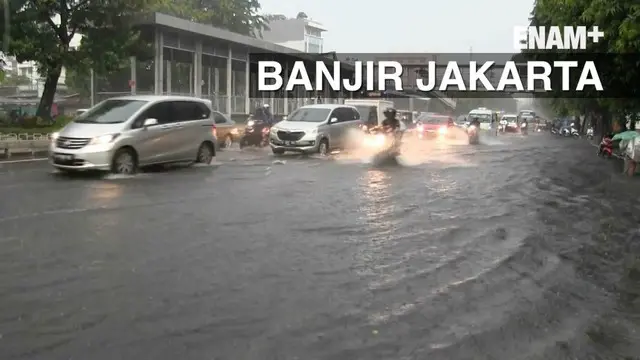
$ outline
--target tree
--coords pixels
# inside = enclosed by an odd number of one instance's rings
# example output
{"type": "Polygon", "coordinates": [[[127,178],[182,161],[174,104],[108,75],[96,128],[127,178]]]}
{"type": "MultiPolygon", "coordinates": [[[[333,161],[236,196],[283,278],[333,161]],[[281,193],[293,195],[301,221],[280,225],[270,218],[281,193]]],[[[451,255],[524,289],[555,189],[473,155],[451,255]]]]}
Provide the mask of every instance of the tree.
{"type": "Polygon", "coordinates": [[[10,37],[5,37],[2,44],[7,54],[15,56],[19,62],[28,61],[36,62],[39,73],[44,77],[44,91],[37,110],[37,115],[43,118],[50,118],[50,112],[60,75],[63,67],[93,67],[99,71],[107,72],[113,68],[120,66],[122,60],[139,48],[138,33],[132,29],[130,16],[143,10],[147,4],[146,0],[120,0],[98,1],[74,0],[9,0],[9,9],[4,9],[12,14],[8,25],[5,19],[0,19],[2,26],[10,29],[10,37]],[[77,48],[73,48],[71,42],[75,34],[82,34],[82,44],[77,48]]]}
{"type": "Polygon", "coordinates": [[[240,34],[250,36],[254,36],[258,35],[267,28],[267,22],[264,16],[260,15],[261,5],[257,0],[158,0],[151,8],[155,11],[161,12],[192,21],[219,27],[240,34]]]}
{"type": "MultiPolygon", "coordinates": [[[[596,25],[605,33],[605,38],[597,43],[589,43],[587,51],[595,56],[609,56],[610,60],[600,64],[599,73],[604,86],[608,88],[633,89],[637,94],[640,71],[637,65],[637,57],[620,55],[621,54],[637,54],[640,50],[640,4],[635,0],[536,0],[532,14],[531,24],[539,26],[560,25],[574,26],[581,25],[589,27],[596,25]],[[618,56],[610,55],[617,52],[618,56]]],[[[593,93],[574,99],[561,99],[550,103],[551,108],[558,113],[570,115],[582,115],[596,119],[596,129],[601,134],[609,130],[613,119],[618,118],[626,119],[627,116],[635,116],[640,110],[640,100],[638,96],[622,99],[604,99],[593,93]]],[[[541,59],[550,60],[549,52],[543,54],[525,51],[519,55],[521,59],[530,60],[541,59]]],[[[573,54],[567,51],[558,51],[551,55],[557,61],[573,54]]],[[[557,93],[555,97],[560,98],[562,94],[557,93]]]]}
{"type": "Polygon", "coordinates": [[[266,22],[275,21],[287,20],[287,18],[285,15],[281,14],[265,14],[267,15],[263,15],[266,22]]]}
{"type": "Polygon", "coordinates": [[[296,17],[296,19],[308,19],[308,18],[307,14],[303,12],[299,12],[296,17]]]}

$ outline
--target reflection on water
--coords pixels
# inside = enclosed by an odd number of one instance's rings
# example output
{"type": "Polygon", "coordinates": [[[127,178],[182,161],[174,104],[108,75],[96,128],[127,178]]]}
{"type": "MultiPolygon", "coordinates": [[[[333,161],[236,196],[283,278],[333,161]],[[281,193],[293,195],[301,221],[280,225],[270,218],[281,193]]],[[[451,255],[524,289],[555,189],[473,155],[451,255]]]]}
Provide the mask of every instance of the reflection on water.
{"type": "Polygon", "coordinates": [[[124,190],[124,186],[122,184],[114,183],[103,183],[96,187],[87,188],[88,192],[87,197],[91,204],[93,204],[99,207],[104,206],[109,206],[113,204],[122,194],[124,190]]]}
{"type": "Polygon", "coordinates": [[[395,208],[391,200],[390,183],[390,177],[388,173],[380,170],[369,170],[359,179],[362,197],[364,201],[361,206],[360,210],[363,214],[370,226],[374,227],[378,230],[386,232],[393,226],[388,220],[388,215],[393,214],[395,208]]]}
{"type": "MultiPolygon", "coordinates": [[[[87,188],[87,197],[88,203],[92,205],[93,208],[111,208],[115,207],[121,199],[124,191],[124,185],[119,183],[102,183],[98,186],[87,188]]],[[[88,218],[89,223],[93,221],[92,219],[100,219],[95,221],[94,228],[97,233],[106,227],[111,227],[117,225],[119,218],[118,211],[109,211],[103,213],[98,217],[92,218],[88,218]]]]}
{"type": "Polygon", "coordinates": [[[369,170],[360,177],[358,190],[361,197],[360,205],[358,210],[360,214],[359,220],[365,224],[369,236],[360,236],[358,240],[359,250],[354,254],[355,270],[360,276],[373,276],[373,282],[382,270],[387,257],[385,250],[388,241],[396,227],[397,223],[393,217],[396,208],[392,200],[391,177],[388,172],[377,170],[369,170]]]}

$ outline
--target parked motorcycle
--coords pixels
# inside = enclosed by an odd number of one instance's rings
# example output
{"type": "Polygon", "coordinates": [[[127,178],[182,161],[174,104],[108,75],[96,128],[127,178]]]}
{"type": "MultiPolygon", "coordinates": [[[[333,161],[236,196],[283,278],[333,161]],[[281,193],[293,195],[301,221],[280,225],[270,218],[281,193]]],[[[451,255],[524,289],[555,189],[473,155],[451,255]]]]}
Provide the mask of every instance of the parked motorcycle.
{"type": "Polygon", "coordinates": [[[255,146],[264,147],[269,144],[269,136],[270,126],[263,121],[259,120],[249,120],[247,123],[244,134],[240,140],[240,148],[243,148],[247,146],[255,146]]]}
{"type": "Polygon", "coordinates": [[[611,158],[613,153],[613,142],[611,138],[607,136],[604,136],[599,146],[599,149],[597,154],[598,156],[607,157],[611,158]]]}
{"type": "Polygon", "coordinates": [[[570,129],[570,135],[575,138],[579,138],[580,136],[580,134],[578,130],[572,126],[570,129]]]}
{"type": "Polygon", "coordinates": [[[592,140],[594,139],[594,133],[593,128],[588,128],[586,134],[587,139],[592,140]]]}

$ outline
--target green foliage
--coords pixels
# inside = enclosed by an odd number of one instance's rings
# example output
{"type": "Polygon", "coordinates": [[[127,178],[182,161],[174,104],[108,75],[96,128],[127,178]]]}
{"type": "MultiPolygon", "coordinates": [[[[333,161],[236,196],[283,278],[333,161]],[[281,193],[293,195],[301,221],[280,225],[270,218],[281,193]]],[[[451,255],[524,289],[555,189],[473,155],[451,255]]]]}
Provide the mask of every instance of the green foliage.
{"type": "Polygon", "coordinates": [[[3,74],[0,80],[0,86],[13,86],[28,85],[32,83],[32,80],[27,77],[23,75],[11,74],[6,74],[2,71],[3,74]]]}
{"type": "MultiPolygon", "coordinates": [[[[610,53],[627,54],[640,53],[640,3],[636,0],[537,0],[532,13],[531,24],[538,26],[548,26],[552,25],[565,26],[598,26],[605,34],[605,38],[596,44],[588,42],[586,53],[610,53]]],[[[575,99],[562,99],[559,93],[557,98],[545,103],[559,115],[596,114],[602,115],[606,118],[613,116],[622,117],[640,112],[640,98],[620,99],[587,98],[575,99]]],[[[598,67],[599,73],[604,86],[611,88],[638,89],[639,84],[634,81],[640,74],[640,65],[636,56],[618,56],[618,62],[607,67],[598,67]]],[[[518,60],[550,59],[548,52],[544,54],[532,52],[523,51],[518,60]]],[[[557,60],[561,60],[569,51],[556,51],[552,56],[557,60]]]]}
{"type": "Polygon", "coordinates": [[[261,7],[259,1],[255,0],[159,0],[150,8],[153,10],[197,22],[210,25],[248,36],[254,36],[267,28],[265,17],[259,14],[261,7]]]}
{"type": "Polygon", "coordinates": [[[123,58],[129,56],[134,50],[140,48],[137,33],[132,29],[130,20],[132,15],[145,9],[148,5],[147,0],[121,0],[99,1],[73,0],[9,0],[9,9],[3,9],[11,14],[8,24],[4,18],[0,18],[1,26],[10,30],[9,35],[2,40],[2,45],[8,55],[15,56],[19,62],[28,61],[35,61],[45,81],[44,93],[38,109],[38,114],[43,117],[48,117],[62,67],[96,68],[97,71],[107,72],[121,65],[123,58]],[[82,44],[77,48],[73,48],[72,40],[76,34],[82,34],[82,44]]]}
{"type": "Polygon", "coordinates": [[[280,20],[286,20],[288,19],[287,16],[286,16],[282,14],[266,14],[268,15],[263,15],[266,22],[280,20]]]}

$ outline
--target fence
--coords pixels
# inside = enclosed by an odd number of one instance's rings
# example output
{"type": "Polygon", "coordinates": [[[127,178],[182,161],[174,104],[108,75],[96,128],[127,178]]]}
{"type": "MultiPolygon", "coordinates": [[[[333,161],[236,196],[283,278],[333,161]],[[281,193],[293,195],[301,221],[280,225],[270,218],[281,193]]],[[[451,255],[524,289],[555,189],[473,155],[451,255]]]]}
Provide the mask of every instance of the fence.
{"type": "MultiPolygon", "coordinates": [[[[214,110],[227,114],[249,114],[256,108],[268,103],[274,114],[279,115],[286,115],[292,112],[299,107],[320,102],[332,104],[344,103],[344,99],[333,99],[335,98],[322,99],[302,98],[304,99],[294,98],[287,99],[285,108],[285,99],[281,98],[250,98],[248,103],[249,107],[247,108],[246,96],[238,96],[215,95],[213,96],[202,96],[201,98],[211,100],[212,104],[214,110]],[[228,110],[228,103],[229,97],[231,106],[228,110]]],[[[131,95],[131,92],[100,92],[95,94],[94,103],[96,103],[114,97],[131,95]]],[[[163,95],[189,96],[193,96],[193,94],[172,92],[163,95]]],[[[136,95],[154,95],[150,92],[136,92],[136,95]]]]}

